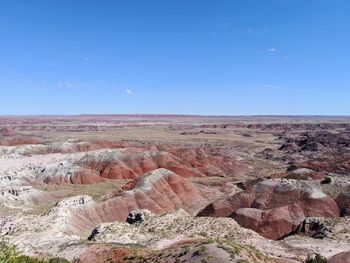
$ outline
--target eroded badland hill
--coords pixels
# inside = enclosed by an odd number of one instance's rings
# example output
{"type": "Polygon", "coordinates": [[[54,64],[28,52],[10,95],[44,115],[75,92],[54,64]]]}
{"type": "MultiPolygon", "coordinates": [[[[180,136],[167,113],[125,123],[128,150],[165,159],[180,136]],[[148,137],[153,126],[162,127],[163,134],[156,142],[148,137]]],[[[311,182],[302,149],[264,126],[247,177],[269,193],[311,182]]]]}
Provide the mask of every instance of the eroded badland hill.
{"type": "Polygon", "coordinates": [[[19,254],[42,259],[60,257],[75,262],[304,262],[308,256],[320,254],[331,262],[350,262],[350,117],[225,117],[146,115],[86,115],[82,116],[50,116],[0,117],[0,231],[6,246],[15,245],[19,254]]]}

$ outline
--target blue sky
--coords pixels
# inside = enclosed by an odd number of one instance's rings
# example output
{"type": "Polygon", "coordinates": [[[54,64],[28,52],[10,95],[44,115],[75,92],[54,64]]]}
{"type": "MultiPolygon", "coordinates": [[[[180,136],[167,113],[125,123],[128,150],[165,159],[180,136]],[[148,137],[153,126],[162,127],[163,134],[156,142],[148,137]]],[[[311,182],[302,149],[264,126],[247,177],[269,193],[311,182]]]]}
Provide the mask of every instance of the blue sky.
{"type": "Polygon", "coordinates": [[[0,114],[71,114],[94,113],[140,113],[238,115],[270,114],[321,115],[350,115],[350,1],[344,0],[211,0],[60,0],[0,0],[0,114]]]}

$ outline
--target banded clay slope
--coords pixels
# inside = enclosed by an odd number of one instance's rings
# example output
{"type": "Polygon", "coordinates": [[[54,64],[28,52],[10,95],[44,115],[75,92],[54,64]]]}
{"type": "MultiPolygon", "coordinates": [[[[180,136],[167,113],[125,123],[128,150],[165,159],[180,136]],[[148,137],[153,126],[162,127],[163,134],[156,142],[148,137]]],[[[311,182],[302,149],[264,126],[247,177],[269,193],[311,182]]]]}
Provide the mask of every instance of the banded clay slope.
{"type": "Polygon", "coordinates": [[[163,262],[206,260],[212,256],[213,262],[246,260],[264,262],[303,262],[308,254],[318,253],[338,261],[348,255],[347,227],[340,228],[338,223],[348,219],[349,153],[348,135],[350,119],[346,117],[255,117],[159,116],[86,115],[82,116],[50,116],[0,117],[0,229],[6,240],[16,245],[20,253],[37,256],[62,256],[82,263],[89,258],[108,263],[109,257],[131,262],[144,257],[151,261],[158,257],[163,262]],[[144,222],[132,226],[125,222],[129,212],[144,209],[151,211],[144,222]],[[326,219],[336,226],[333,236],[328,236],[328,226],[318,222],[326,219]]]}
{"type": "MultiPolygon", "coordinates": [[[[96,150],[103,149],[123,148],[131,145],[131,143],[125,142],[117,142],[98,140],[100,141],[83,141],[76,139],[70,139],[66,141],[53,141],[55,142],[47,141],[33,141],[25,143],[21,143],[12,145],[2,145],[7,147],[0,147],[0,155],[16,155],[14,154],[21,155],[29,156],[36,155],[43,155],[47,154],[60,153],[64,154],[94,151],[96,150]]],[[[21,142],[21,140],[18,141],[21,142]]]]}
{"type": "MultiPolygon", "coordinates": [[[[285,258],[291,255],[276,243],[264,239],[252,231],[240,227],[234,220],[227,218],[197,218],[190,216],[185,210],[180,209],[175,212],[162,215],[156,215],[146,210],[139,210],[135,212],[141,214],[144,220],[139,223],[133,224],[122,222],[105,223],[94,229],[89,238],[92,242],[105,243],[132,244],[136,244],[155,249],[160,249],[161,254],[171,254],[169,248],[175,248],[180,245],[188,250],[197,246],[199,240],[201,245],[212,244],[217,244],[219,248],[225,248],[226,245],[238,248],[237,250],[226,249],[229,254],[225,261],[220,260],[217,262],[239,262],[239,260],[246,260],[256,262],[275,262],[274,257],[277,258],[277,253],[282,253],[285,258]],[[247,243],[256,247],[248,249],[247,243]],[[260,253],[265,249],[267,253],[260,253]]],[[[190,262],[198,262],[190,258],[196,254],[190,253],[181,260],[190,260],[190,262]]],[[[187,254],[187,252],[179,256],[181,257],[187,254]]],[[[214,257],[219,255],[214,253],[214,257]]],[[[205,252],[202,247],[203,253],[205,252]]],[[[195,259],[199,260],[196,256],[195,259]]]]}
{"type": "MultiPolygon", "coordinates": [[[[194,218],[181,209],[175,212],[164,215],[155,215],[148,211],[142,210],[146,214],[145,219],[141,224],[131,225],[125,222],[104,223],[92,231],[88,241],[84,235],[78,236],[68,228],[67,209],[74,213],[85,206],[89,206],[88,198],[80,198],[67,200],[49,213],[43,216],[21,216],[7,218],[0,221],[1,232],[5,238],[15,244],[20,251],[33,256],[41,257],[47,255],[58,255],[79,262],[97,262],[88,260],[93,258],[99,262],[110,262],[106,255],[118,260],[121,255],[126,262],[136,262],[146,259],[152,261],[158,258],[162,262],[177,262],[176,258],[187,259],[194,262],[212,255],[214,262],[238,262],[243,259],[259,262],[279,262],[278,258],[288,259],[295,257],[281,246],[271,241],[267,241],[253,232],[242,228],[234,221],[228,218],[217,219],[211,218],[194,218]],[[82,244],[81,239],[86,241],[82,244]],[[206,245],[207,249],[201,247],[206,245]]],[[[294,261],[282,261],[286,262],[296,262],[294,261]]]]}
{"type": "Polygon", "coordinates": [[[169,248],[155,251],[147,249],[126,249],[122,247],[113,247],[106,245],[94,245],[90,246],[86,253],[79,258],[77,262],[91,263],[100,262],[106,262],[110,261],[115,262],[126,262],[130,263],[137,262],[165,262],[169,263],[184,262],[196,263],[197,262],[220,263],[225,263],[230,262],[234,263],[245,262],[269,262],[273,263],[279,261],[268,256],[262,255],[260,252],[246,246],[238,245],[234,243],[218,241],[219,242],[214,242],[211,240],[204,240],[199,242],[194,241],[188,244],[179,245],[169,248]]]}
{"type": "Polygon", "coordinates": [[[72,162],[61,162],[48,167],[40,167],[37,171],[37,178],[47,184],[77,183],[86,184],[98,182],[108,179],[135,179],[147,172],[160,168],[165,168],[174,172],[184,177],[227,176],[234,176],[239,177],[245,174],[249,171],[248,167],[234,156],[226,156],[221,153],[219,149],[211,148],[206,149],[177,147],[168,147],[162,146],[160,151],[157,146],[149,150],[129,147],[110,150],[104,150],[88,153],[78,160],[72,160],[72,162]]]}
{"type": "Polygon", "coordinates": [[[161,168],[145,174],[140,177],[132,190],[124,191],[119,195],[98,204],[89,199],[85,201],[86,197],[82,197],[83,203],[90,204],[82,207],[82,209],[71,214],[69,218],[69,225],[72,230],[78,232],[90,229],[103,222],[121,221],[125,221],[129,213],[136,209],[147,209],[155,213],[162,214],[175,211],[180,208],[184,208],[190,211],[195,210],[204,205],[211,199],[215,198],[220,194],[219,191],[203,186],[199,187],[188,180],[168,170],[161,168]]]}
{"type": "MultiPolygon", "coordinates": [[[[7,207],[29,209],[35,206],[59,200],[65,197],[58,187],[55,193],[44,192],[39,189],[46,189],[45,185],[88,184],[104,183],[126,179],[136,179],[145,173],[163,167],[173,171],[186,178],[214,176],[228,177],[233,176],[239,177],[250,169],[245,164],[232,154],[228,155],[219,148],[209,146],[202,148],[171,146],[162,145],[158,146],[140,145],[135,142],[98,143],[99,147],[109,147],[113,149],[93,150],[97,144],[93,143],[71,141],[66,143],[55,142],[46,144],[26,145],[7,147],[0,147],[0,193],[0,203],[7,207]],[[131,148],[130,144],[139,145],[131,148]]],[[[128,189],[136,183],[129,182],[128,189]]]]}
{"type": "Polygon", "coordinates": [[[293,232],[306,217],[311,217],[315,216],[324,217],[339,217],[339,209],[336,202],[329,196],[323,193],[321,189],[309,182],[292,180],[281,179],[279,180],[269,180],[258,183],[242,192],[216,201],[212,203],[200,212],[198,216],[228,216],[234,218],[241,226],[255,230],[264,237],[272,239],[279,239],[284,237],[293,232]]]}

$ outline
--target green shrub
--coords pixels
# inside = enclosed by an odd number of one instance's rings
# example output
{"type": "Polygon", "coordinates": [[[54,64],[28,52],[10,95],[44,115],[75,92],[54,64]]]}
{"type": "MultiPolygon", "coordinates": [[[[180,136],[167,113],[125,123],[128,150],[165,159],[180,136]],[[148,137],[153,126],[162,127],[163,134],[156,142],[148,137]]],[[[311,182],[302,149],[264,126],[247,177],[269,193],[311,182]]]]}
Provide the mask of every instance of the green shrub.
{"type": "Polygon", "coordinates": [[[317,253],[316,253],[315,257],[311,257],[309,254],[307,258],[305,261],[305,263],[328,263],[328,260],[324,257],[317,253]]]}
{"type": "Polygon", "coordinates": [[[16,252],[16,247],[12,245],[10,245],[2,239],[1,241],[0,239],[0,262],[13,263],[69,263],[71,262],[63,258],[59,258],[43,259],[36,258],[22,255],[18,255],[17,250],[16,252]]]}
{"type": "Polygon", "coordinates": [[[199,254],[203,254],[207,249],[205,245],[201,245],[200,248],[199,252],[201,253],[199,254]]]}
{"type": "Polygon", "coordinates": [[[321,182],[321,184],[330,184],[332,182],[332,178],[328,176],[324,178],[321,182]]]}
{"type": "Polygon", "coordinates": [[[0,262],[7,262],[13,258],[14,258],[18,255],[17,254],[15,246],[11,245],[8,245],[3,239],[1,240],[0,241],[0,262]]]}

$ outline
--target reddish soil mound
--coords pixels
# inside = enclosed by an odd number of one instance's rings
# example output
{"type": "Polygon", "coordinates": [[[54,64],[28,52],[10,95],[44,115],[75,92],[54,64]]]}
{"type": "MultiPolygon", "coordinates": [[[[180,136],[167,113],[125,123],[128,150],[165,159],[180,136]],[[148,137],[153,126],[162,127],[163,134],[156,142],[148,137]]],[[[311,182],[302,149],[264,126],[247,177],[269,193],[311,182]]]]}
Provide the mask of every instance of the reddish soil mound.
{"type": "Polygon", "coordinates": [[[178,147],[162,145],[157,147],[158,150],[167,152],[175,156],[180,159],[180,163],[184,164],[185,166],[192,167],[198,170],[206,176],[220,176],[241,175],[248,172],[248,168],[243,162],[239,161],[236,157],[224,152],[222,148],[209,147],[193,148],[178,147]]]}
{"type": "Polygon", "coordinates": [[[165,169],[159,169],[143,175],[138,179],[134,189],[124,192],[119,195],[101,203],[92,206],[88,206],[73,213],[70,222],[71,227],[77,231],[86,230],[84,229],[92,228],[102,222],[125,221],[130,212],[137,209],[146,209],[152,212],[161,214],[174,211],[180,208],[191,208],[209,202],[206,200],[218,194],[216,191],[202,185],[200,189],[186,179],[172,172],[165,169]]]}
{"type": "Polygon", "coordinates": [[[329,258],[328,262],[331,263],[350,263],[350,251],[346,251],[348,252],[342,252],[336,255],[331,257],[332,258],[329,258]]]}
{"type": "Polygon", "coordinates": [[[217,149],[210,148],[206,150],[199,148],[191,148],[169,147],[163,146],[161,147],[154,147],[149,151],[142,148],[127,147],[112,150],[98,151],[88,153],[78,161],[58,164],[56,167],[42,167],[37,172],[37,177],[46,184],[63,184],[67,183],[78,184],[90,184],[110,179],[135,179],[143,174],[156,169],[164,168],[169,170],[184,177],[227,176],[237,175],[238,177],[248,171],[248,167],[243,163],[232,156],[230,157],[224,154],[217,149]]]}
{"type": "Polygon", "coordinates": [[[350,216],[350,189],[349,187],[346,191],[339,195],[336,199],[336,201],[340,210],[341,217],[342,216],[350,216]]]}
{"type": "Polygon", "coordinates": [[[294,169],[285,173],[282,173],[273,175],[273,178],[283,178],[299,180],[320,180],[324,179],[327,175],[323,173],[317,172],[313,170],[305,168],[299,168],[301,169],[295,168],[297,169],[294,169]]]}
{"type": "Polygon", "coordinates": [[[14,146],[19,145],[32,144],[36,144],[40,143],[40,140],[32,138],[5,138],[7,139],[0,140],[0,146],[14,146]]]}
{"type": "Polygon", "coordinates": [[[298,163],[295,163],[295,166],[301,168],[306,168],[314,170],[320,172],[336,173],[343,174],[347,174],[350,170],[350,155],[344,156],[345,157],[340,156],[328,155],[330,156],[317,158],[302,162],[298,163]]]}
{"type": "Polygon", "coordinates": [[[339,210],[337,204],[333,199],[316,188],[306,181],[282,180],[269,180],[258,183],[242,192],[216,201],[210,204],[197,215],[202,216],[228,216],[233,217],[241,226],[254,230],[266,238],[275,239],[279,239],[287,235],[296,229],[299,224],[307,217],[339,217],[339,210]]]}
{"type": "Polygon", "coordinates": [[[109,245],[101,244],[94,244],[89,247],[88,250],[83,253],[75,262],[77,263],[81,263],[112,262],[121,262],[119,263],[126,262],[123,260],[134,254],[134,252],[130,249],[129,248],[113,247],[109,245]]]}

